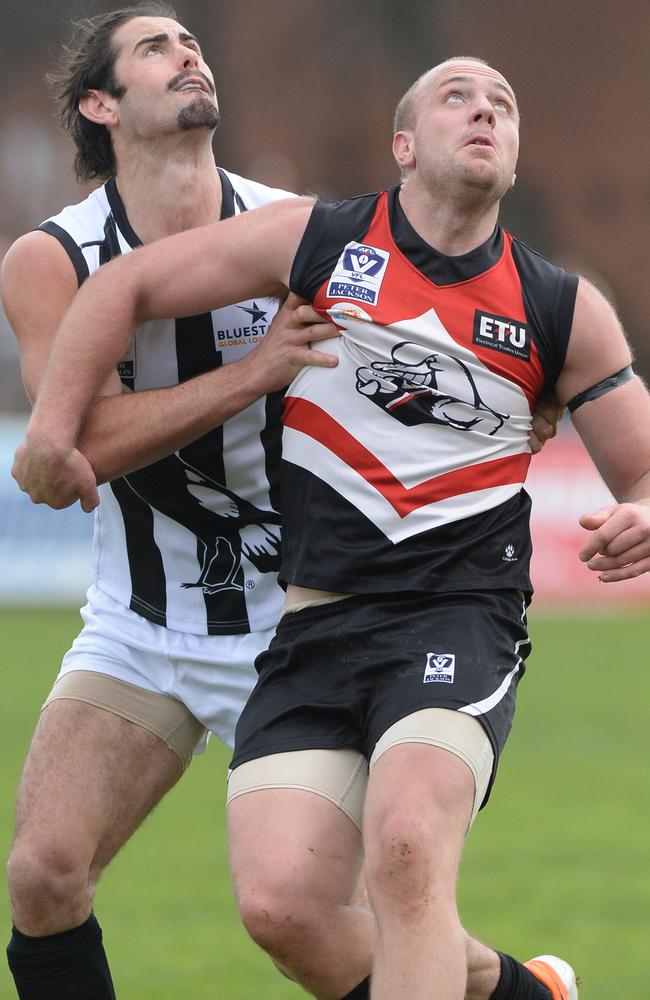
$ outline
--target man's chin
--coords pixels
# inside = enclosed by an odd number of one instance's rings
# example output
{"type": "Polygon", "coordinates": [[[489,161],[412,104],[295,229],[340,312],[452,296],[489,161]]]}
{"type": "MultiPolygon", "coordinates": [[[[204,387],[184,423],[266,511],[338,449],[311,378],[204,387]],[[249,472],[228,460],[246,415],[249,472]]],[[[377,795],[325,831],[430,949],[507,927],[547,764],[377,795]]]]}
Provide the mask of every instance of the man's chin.
{"type": "Polygon", "coordinates": [[[178,112],[177,121],[181,130],[202,129],[215,130],[219,124],[220,116],[218,108],[205,96],[199,95],[178,112]]]}

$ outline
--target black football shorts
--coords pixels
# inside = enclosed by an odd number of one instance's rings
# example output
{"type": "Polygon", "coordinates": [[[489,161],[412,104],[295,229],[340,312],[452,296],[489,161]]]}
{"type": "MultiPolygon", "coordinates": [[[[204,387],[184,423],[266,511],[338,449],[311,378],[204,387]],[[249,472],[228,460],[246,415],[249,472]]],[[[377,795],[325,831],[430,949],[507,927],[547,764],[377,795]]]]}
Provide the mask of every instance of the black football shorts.
{"type": "Polygon", "coordinates": [[[362,595],[285,614],[270,647],[256,658],[258,681],[237,724],[232,767],[271,754],[303,749],[353,747],[370,760],[376,742],[396,721],[428,707],[445,708],[470,713],[483,725],[494,750],[495,768],[513,722],[516,688],[531,646],[526,627],[526,600],[520,591],[489,590],[433,594],[362,595]]]}

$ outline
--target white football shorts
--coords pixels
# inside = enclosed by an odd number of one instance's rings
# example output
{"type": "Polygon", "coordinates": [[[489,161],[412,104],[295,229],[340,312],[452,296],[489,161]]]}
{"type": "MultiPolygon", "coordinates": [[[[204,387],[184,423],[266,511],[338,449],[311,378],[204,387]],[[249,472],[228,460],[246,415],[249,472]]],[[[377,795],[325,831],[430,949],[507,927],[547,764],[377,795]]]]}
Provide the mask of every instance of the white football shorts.
{"type": "MultiPolygon", "coordinates": [[[[180,701],[202,726],[229,746],[233,746],[235,725],[257,678],[253,665],[257,654],[267,648],[275,629],[237,635],[219,636],[200,635],[174,631],[151,622],[117,602],[93,585],[88,592],[88,602],[81,610],[84,627],[63,659],[57,680],[74,671],[88,671],[103,674],[139,688],[180,701]]],[[[206,740],[204,732],[193,752],[200,752],[205,748],[206,740]]]]}

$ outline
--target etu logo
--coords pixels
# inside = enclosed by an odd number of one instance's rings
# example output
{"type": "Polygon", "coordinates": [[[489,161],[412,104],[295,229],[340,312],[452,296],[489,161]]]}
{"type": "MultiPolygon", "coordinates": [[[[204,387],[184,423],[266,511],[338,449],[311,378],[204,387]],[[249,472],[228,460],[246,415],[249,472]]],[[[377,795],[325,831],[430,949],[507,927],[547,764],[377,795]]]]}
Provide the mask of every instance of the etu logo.
{"type": "Polygon", "coordinates": [[[473,343],[509,354],[526,361],[530,361],[530,331],[526,323],[501,316],[490,314],[477,309],[474,316],[473,343]]]}
{"type": "Polygon", "coordinates": [[[455,654],[451,654],[427,653],[427,662],[424,674],[423,683],[433,683],[437,682],[448,683],[453,683],[455,670],[455,654]]]}

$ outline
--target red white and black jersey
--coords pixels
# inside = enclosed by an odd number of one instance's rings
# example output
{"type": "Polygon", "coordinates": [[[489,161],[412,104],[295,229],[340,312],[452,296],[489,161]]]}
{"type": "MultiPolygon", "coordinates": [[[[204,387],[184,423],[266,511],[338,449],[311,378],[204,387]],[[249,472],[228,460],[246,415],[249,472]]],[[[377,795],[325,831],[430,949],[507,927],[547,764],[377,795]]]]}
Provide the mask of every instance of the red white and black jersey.
{"type": "Polygon", "coordinates": [[[498,227],[487,242],[459,258],[440,254],[423,241],[404,216],[396,189],[335,203],[317,203],[293,264],[290,286],[342,329],[340,338],[317,345],[340,358],[337,369],[305,368],[292,383],[285,398],[283,449],[283,504],[286,527],[282,576],[288,583],[349,593],[510,587],[530,591],[529,499],[523,488],[530,459],[528,440],[532,408],[543,389],[553,387],[563,364],[573,316],[578,277],[556,267],[498,227]]]}
{"type": "MultiPolygon", "coordinates": [[[[95,586],[150,621],[175,630],[197,634],[239,634],[275,626],[285,597],[276,577],[280,564],[279,480],[282,394],[274,392],[174,454],[100,487],[101,504],[96,510],[93,557],[95,586]]],[[[193,317],[153,321],[138,328],[133,343],[117,367],[126,391],[136,391],[171,386],[239,359],[263,339],[278,307],[277,300],[257,298],[193,317]]],[[[115,180],[111,179],[78,205],[70,206],[38,227],[61,242],[75,267],[79,283],[104,263],[141,245],[126,215],[115,180]]],[[[222,219],[290,195],[220,169],[222,192],[222,219]]]]}

